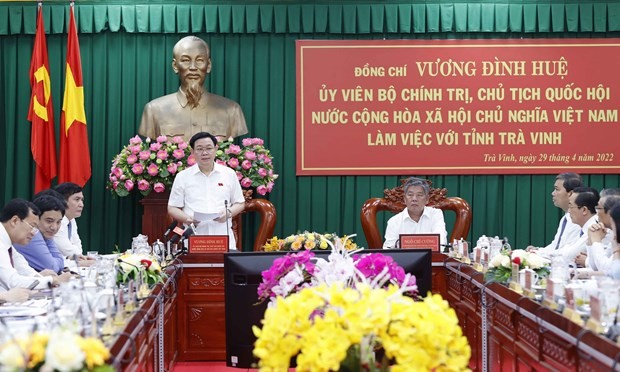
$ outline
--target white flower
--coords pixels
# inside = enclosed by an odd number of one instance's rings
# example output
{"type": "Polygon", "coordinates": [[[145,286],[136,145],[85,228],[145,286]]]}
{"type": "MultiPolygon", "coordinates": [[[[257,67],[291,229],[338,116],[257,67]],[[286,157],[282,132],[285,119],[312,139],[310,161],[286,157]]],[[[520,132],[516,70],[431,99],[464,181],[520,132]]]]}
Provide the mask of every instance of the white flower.
{"type": "Polygon", "coordinates": [[[83,352],[77,344],[77,335],[65,330],[58,330],[53,332],[50,336],[49,342],[46,351],[46,365],[54,370],[63,372],[65,371],[80,370],[84,364],[85,356],[83,352]]]}
{"type": "Polygon", "coordinates": [[[501,267],[499,266],[509,267],[511,262],[509,257],[506,255],[500,253],[500,254],[495,255],[491,260],[488,267],[492,268],[501,267]]]}
{"type": "Polygon", "coordinates": [[[300,266],[296,264],[295,268],[289,272],[283,277],[279,280],[279,285],[273,287],[272,291],[278,296],[286,297],[288,295],[301,283],[304,281],[303,271],[300,266]]]}
{"type": "Polygon", "coordinates": [[[528,266],[532,269],[537,270],[549,265],[549,260],[546,259],[536,254],[537,253],[530,252],[526,257],[526,261],[528,266]]]}
{"type": "Polygon", "coordinates": [[[511,259],[517,258],[517,256],[520,260],[522,263],[527,256],[528,254],[528,252],[522,249],[511,250],[511,259]]]}
{"type": "Polygon", "coordinates": [[[0,365],[10,369],[21,370],[25,365],[23,353],[18,344],[14,342],[9,342],[3,346],[0,352],[0,365]]]}

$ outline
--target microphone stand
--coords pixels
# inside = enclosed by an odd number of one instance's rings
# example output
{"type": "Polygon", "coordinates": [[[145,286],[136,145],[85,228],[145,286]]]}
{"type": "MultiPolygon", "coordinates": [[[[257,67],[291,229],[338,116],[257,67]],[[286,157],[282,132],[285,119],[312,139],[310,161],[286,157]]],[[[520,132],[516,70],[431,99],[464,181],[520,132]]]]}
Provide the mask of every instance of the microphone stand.
{"type": "MultiPolygon", "coordinates": [[[[228,244],[226,251],[228,252],[230,250],[230,246],[229,219],[228,214],[229,210],[228,205],[228,200],[225,200],[224,203],[225,203],[226,221],[226,235],[227,235],[229,239],[228,244]]],[[[232,211],[230,217],[232,218],[232,211]]]]}

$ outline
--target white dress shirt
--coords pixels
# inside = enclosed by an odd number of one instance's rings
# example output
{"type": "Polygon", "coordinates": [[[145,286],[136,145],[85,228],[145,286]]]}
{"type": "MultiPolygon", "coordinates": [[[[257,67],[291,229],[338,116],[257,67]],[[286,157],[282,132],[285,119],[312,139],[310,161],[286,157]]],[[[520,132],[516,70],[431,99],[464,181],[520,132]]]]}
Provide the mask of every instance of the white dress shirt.
{"type": "MultiPolygon", "coordinates": [[[[167,205],[180,208],[189,216],[194,217],[194,212],[207,213],[221,213],[225,208],[225,199],[229,208],[234,204],[245,202],[240,184],[235,172],[230,168],[214,163],[213,171],[208,175],[202,173],[196,164],[178,173],[174,180],[169,200],[167,205]]],[[[220,223],[213,220],[201,221],[197,226],[196,235],[229,235],[229,249],[236,250],[236,243],[232,228],[232,222],[229,218],[228,223],[224,222],[220,223]],[[225,229],[228,224],[228,231],[225,229]]]]}
{"type": "Polygon", "coordinates": [[[50,277],[45,277],[38,274],[35,270],[28,266],[27,262],[24,257],[13,248],[11,240],[3,224],[0,222],[0,281],[5,289],[11,289],[16,287],[27,288],[36,281],[40,283],[34,288],[39,289],[47,288],[51,284],[53,279],[50,277]],[[12,259],[13,263],[11,263],[11,256],[8,249],[12,247],[12,259]]]}
{"type": "Polygon", "coordinates": [[[384,249],[395,248],[401,234],[440,234],[440,244],[447,244],[447,235],[443,212],[442,210],[435,208],[426,206],[418,222],[414,221],[410,216],[406,208],[402,211],[388,220],[383,247],[384,249]]]}
{"type": "Polygon", "coordinates": [[[606,234],[601,242],[595,242],[590,245],[586,245],[587,254],[586,267],[596,271],[601,271],[608,273],[613,260],[613,247],[612,242],[614,238],[613,230],[606,229],[606,234]]]}
{"type": "Polygon", "coordinates": [[[572,242],[567,242],[567,244],[562,245],[555,253],[563,256],[566,262],[570,262],[574,260],[580,253],[586,253],[587,233],[590,226],[598,222],[596,214],[586,221],[586,223],[581,227],[580,234],[581,236],[572,242]]]}
{"type": "Polygon", "coordinates": [[[564,216],[560,219],[556,233],[551,243],[545,247],[541,248],[544,252],[549,254],[556,249],[559,240],[560,242],[560,246],[562,246],[568,242],[571,242],[577,240],[581,231],[581,226],[573,222],[568,212],[566,212],[564,216]],[[563,231],[562,230],[562,226],[565,219],[567,223],[563,231]]]}
{"type": "Polygon", "coordinates": [[[61,225],[58,231],[54,237],[54,241],[58,249],[64,257],[68,257],[71,261],[74,255],[83,255],[83,250],[81,240],[79,236],[77,224],[75,219],[69,220],[65,215],[61,221],[61,225]],[[71,227],[71,237],[69,237],[69,224],[71,227]]]}

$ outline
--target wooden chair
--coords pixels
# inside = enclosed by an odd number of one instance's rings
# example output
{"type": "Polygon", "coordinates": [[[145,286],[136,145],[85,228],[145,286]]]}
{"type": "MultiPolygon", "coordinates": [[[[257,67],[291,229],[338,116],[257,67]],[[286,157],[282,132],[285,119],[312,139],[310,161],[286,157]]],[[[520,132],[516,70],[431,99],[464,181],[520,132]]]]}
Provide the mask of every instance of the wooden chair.
{"type": "Polygon", "coordinates": [[[236,240],[237,248],[240,252],[242,249],[242,224],[241,214],[248,212],[258,212],[261,220],[257,234],[254,241],[253,250],[256,251],[260,251],[267,240],[273,236],[276,222],[276,213],[275,206],[269,201],[265,199],[252,198],[253,191],[244,190],[244,196],[246,200],[246,205],[244,210],[240,215],[234,216],[232,224],[232,229],[236,240]]]}
{"type": "MultiPolygon", "coordinates": [[[[405,180],[401,180],[401,185],[391,189],[384,190],[384,198],[372,198],[367,200],[362,207],[360,215],[362,227],[368,243],[368,248],[381,248],[383,244],[383,238],[380,234],[377,224],[377,212],[382,211],[389,211],[393,213],[399,213],[405,208],[403,187],[405,180]]],[[[459,197],[447,197],[447,189],[443,188],[433,188],[431,181],[427,180],[431,188],[429,201],[427,205],[440,209],[444,211],[449,210],[454,211],[456,215],[456,220],[449,238],[449,242],[461,238],[466,239],[471,225],[472,217],[471,209],[467,201],[459,197]]]]}

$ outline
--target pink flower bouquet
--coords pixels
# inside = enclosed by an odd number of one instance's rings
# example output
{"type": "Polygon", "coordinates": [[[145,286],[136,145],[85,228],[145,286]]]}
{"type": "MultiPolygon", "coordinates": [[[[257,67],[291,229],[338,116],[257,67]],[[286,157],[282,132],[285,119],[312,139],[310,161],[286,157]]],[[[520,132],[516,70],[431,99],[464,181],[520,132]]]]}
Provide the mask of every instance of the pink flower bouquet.
{"type": "Polygon", "coordinates": [[[132,192],[139,192],[143,195],[147,195],[153,191],[160,194],[170,188],[177,173],[189,166],[195,164],[195,160],[190,154],[190,148],[181,137],[174,137],[171,141],[165,136],[160,136],[153,140],[149,138],[143,140],[138,136],[134,136],[129,142],[113,160],[108,179],[107,187],[112,193],[121,197],[127,196],[132,192]]]}
{"type": "Polygon", "coordinates": [[[275,179],[279,176],[274,173],[273,160],[269,150],[264,147],[264,141],[259,138],[243,138],[241,146],[235,144],[230,140],[218,142],[219,148],[217,152],[218,163],[229,167],[235,170],[242,188],[247,189],[254,188],[258,194],[264,196],[271,192],[273,188],[275,179]]]}

